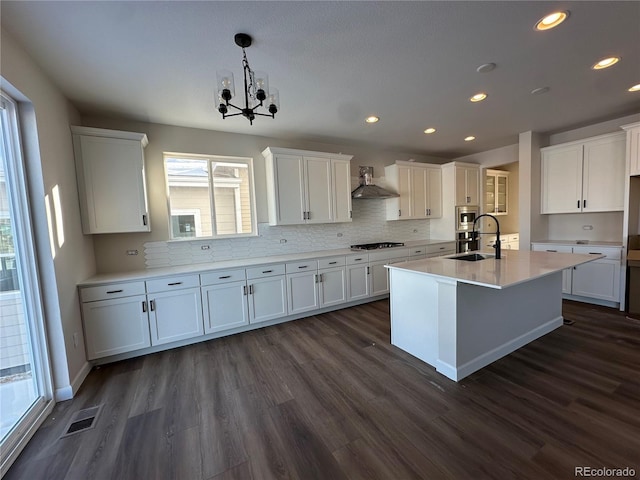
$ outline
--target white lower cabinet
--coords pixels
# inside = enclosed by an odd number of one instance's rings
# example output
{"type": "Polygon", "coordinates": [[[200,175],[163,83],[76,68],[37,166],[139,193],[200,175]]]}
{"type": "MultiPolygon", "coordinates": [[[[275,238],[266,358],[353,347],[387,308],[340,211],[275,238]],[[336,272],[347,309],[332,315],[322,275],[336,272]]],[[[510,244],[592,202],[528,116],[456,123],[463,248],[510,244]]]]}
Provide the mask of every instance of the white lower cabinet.
{"type": "Polygon", "coordinates": [[[620,300],[620,267],[621,249],[613,247],[585,246],[575,246],[547,244],[532,244],[532,250],[537,251],[582,254],[605,255],[605,258],[598,259],[563,271],[563,290],[564,294],[618,303],[620,300]]]}
{"type": "Polygon", "coordinates": [[[319,283],[319,301],[320,307],[325,307],[345,303],[347,299],[346,268],[343,266],[326,269],[322,269],[318,271],[319,283]]]}
{"type": "Polygon", "coordinates": [[[263,266],[252,268],[246,270],[247,276],[248,297],[249,311],[249,320],[250,324],[259,323],[286,316],[288,313],[287,298],[287,288],[284,263],[280,265],[275,265],[263,266]]]}
{"type": "Polygon", "coordinates": [[[319,308],[318,279],[317,269],[314,270],[291,274],[287,274],[288,310],[290,314],[295,314],[319,308]]]}
{"type": "Polygon", "coordinates": [[[368,258],[366,254],[355,256],[347,257],[347,265],[346,269],[347,281],[347,301],[353,301],[363,299],[370,296],[370,290],[368,258]]]}
{"type": "Polygon", "coordinates": [[[249,321],[246,280],[243,280],[202,287],[202,296],[205,333],[213,333],[248,325],[249,321]]]}
{"type": "Polygon", "coordinates": [[[149,301],[149,320],[152,345],[158,345],[195,337],[204,334],[201,294],[199,286],[192,288],[161,292],[148,295],[149,301]]]}
{"type": "Polygon", "coordinates": [[[369,264],[370,295],[375,296],[387,294],[389,293],[389,283],[388,270],[384,267],[390,262],[387,260],[378,260],[370,263],[369,264]]]}

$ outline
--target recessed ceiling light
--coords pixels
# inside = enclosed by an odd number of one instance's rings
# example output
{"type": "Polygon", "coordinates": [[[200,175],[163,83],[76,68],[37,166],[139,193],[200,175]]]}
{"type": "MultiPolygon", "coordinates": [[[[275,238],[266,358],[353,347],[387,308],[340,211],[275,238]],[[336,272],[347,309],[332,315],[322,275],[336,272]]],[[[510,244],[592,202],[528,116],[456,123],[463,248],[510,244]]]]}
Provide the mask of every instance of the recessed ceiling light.
{"type": "Polygon", "coordinates": [[[629,92],[633,92],[640,91],[640,84],[636,84],[628,89],[629,92]]]}
{"type": "Polygon", "coordinates": [[[378,117],[373,115],[368,117],[365,120],[366,123],[376,123],[381,119],[378,117]]]}
{"type": "Polygon", "coordinates": [[[424,132],[426,134],[430,134],[436,132],[436,129],[432,127],[425,129],[424,132]]]}
{"type": "Polygon", "coordinates": [[[482,92],[481,92],[479,93],[478,93],[469,98],[470,101],[473,102],[479,102],[487,98],[487,94],[482,92]]]}
{"type": "Polygon", "coordinates": [[[595,70],[604,69],[609,67],[612,66],[620,61],[620,57],[609,57],[599,61],[591,67],[591,68],[595,70]]]}
{"type": "Polygon", "coordinates": [[[531,91],[530,93],[533,95],[538,95],[546,93],[551,89],[548,87],[539,87],[541,88],[536,88],[531,91]]]}
{"type": "Polygon", "coordinates": [[[476,137],[474,136],[468,136],[463,140],[467,142],[475,140],[476,137]]]}
{"type": "Polygon", "coordinates": [[[476,69],[478,73],[487,73],[495,69],[497,64],[493,63],[487,63],[482,65],[481,65],[476,69]]]}
{"type": "Polygon", "coordinates": [[[534,29],[540,31],[548,30],[557,26],[567,19],[569,15],[570,11],[561,11],[552,13],[546,16],[541,19],[535,24],[534,29]]]}

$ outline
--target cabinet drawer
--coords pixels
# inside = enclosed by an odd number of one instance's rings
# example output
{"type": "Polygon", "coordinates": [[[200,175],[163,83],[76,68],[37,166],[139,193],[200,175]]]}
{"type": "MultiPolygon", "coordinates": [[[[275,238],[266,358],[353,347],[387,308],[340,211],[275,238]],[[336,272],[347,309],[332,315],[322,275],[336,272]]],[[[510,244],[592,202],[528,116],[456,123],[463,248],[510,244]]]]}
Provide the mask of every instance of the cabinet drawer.
{"type": "Polygon", "coordinates": [[[552,253],[572,253],[572,247],[564,245],[544,244],[532,244],[532,251],[544,251],[552,253]]]}
{"type": "Polygon", "coordinates": [[[240,281],[245,281],[245,269],[237,269],[235,270],[223,270],[214,272],[210,272],[206,273],[200,275],[200,282],[202,286],[219,284],[224,283],[240,281]]]}
{"type": "Polygon", "coordinates": [[[321,269],[336,267],[345,265],[345,256],[338,256],[336,257],[330,257],[318,260],[318,268],[321,269]]]}
{"type": "Polygon", "coordinates": [[[285,264],[278,264],[274,265],[265,265],[246,269],[246,275],[247,279],[253,279],[272,276],[281,275],[285,274],[285,264]]]}
{"type": "Polygon", "coordinates": [[[371,261],[386,260],[390,259],[401,258],[409,256],[410,248],[383,248],[369,253],[369,260],[371,261]]]}
{"type": "MultiPolygon", "coordinates": [[[[288,263],[286,265],[286,273],[295,273],[307,271],[313,271],[317,270],[318,266],[318,260],[307,260],[303,261],[288,263]]],[[[267,270],[272,267],[263,269],[263,271],[267,270]]],[[[255,276],[250,278],[256,278],[255,276]]]]}
{"type": "Polygon", "coordinates": [[[131,296],[145,294],[145,285],[143,281],[135,282],[121,283],[92,287],[84,287],[80,288],[80,297],[82,302],[88,302],[111,299],[131,296]]]}
{"type": "Polygon", "coordinates": [[[152,280],[146,282],[147,289],[147,293],[153,293],[194,287],[198,287],[200,283],[199,275],[193,274],[195,275],[184,275],[152,280]]]}
{"type": "Polygon", "coordinates": [[[362,253],[360,254],[354,255],[350,255],[346,257],[346,264],[348,265],[352,265],[362,263],[368,263],[369,259],[367,253],[362,253]]]}
{"type": "Polygon", "coordinates": [[[426,255],[427,251],[427,247],[425,246],[417,246],[419,247],[414,247],[410,248],[410,256],[422,256],[426,255]]]}
{"type": "Polygon", "coordinates": [[[615,260],[619,260],[621,257],[621,249],[619,248],[606,247],[590,246],[578,246],[573,248],[573,253],[578,254],[596,254],[605,255],[606,259],[615,260]]]}
{"type": "Polygon", "coordinates": [[[455,245],[454,241],[449,243],[446,243],[430,245],[426,246],[426,254],[440,253],[444,254],[445,253],[451,251],[455,252],[455,245]]]}

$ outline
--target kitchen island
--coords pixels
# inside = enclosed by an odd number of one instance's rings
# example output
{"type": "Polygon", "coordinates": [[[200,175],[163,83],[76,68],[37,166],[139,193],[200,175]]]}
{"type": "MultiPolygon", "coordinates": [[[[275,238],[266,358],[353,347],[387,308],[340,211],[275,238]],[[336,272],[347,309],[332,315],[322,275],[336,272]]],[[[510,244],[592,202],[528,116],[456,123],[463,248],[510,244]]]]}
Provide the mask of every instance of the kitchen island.
{"type": "Polygon", "coordinates": [[[438,372],[453,380],[458,381],[562,325],[562,270],[598,259],[603,256],[509,250],[503,253],[499,260],[485,254],[488,258],[477,261],[463,261],[448,256],[388,265],[390,275],[391,343],[436,368],[438,372]]]}

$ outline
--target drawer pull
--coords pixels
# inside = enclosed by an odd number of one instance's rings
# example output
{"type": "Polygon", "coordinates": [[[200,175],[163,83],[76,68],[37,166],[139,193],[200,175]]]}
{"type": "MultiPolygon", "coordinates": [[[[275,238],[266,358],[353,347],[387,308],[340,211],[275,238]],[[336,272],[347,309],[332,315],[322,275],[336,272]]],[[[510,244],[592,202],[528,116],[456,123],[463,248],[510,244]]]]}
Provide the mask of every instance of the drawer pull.
{"type": "Polygon", "coordinates": [[[360,258],[356,258],[356,259],[353,260],[355,261],[361,261],[364,259],[360,258]]]}
{"type": "Polygon", "coordinates": [[[602,255],[602,253],[600,252],[589,252],[590,255],[602,255]]]}
{"type": "Polygon", "coordinates": [[[168,283],[168,286],[173,286],[180,285],[184,282],[181,281],[179,282],[168,283]]]}
{"type": "Polygon", "coordinates": [[[267,273],[271,273],[274,271],[272,270],[265,270],[267,271],[262,271],[263,274],[267,273]]]}
{"type": "Polygon", "coordinates": [[[124,290],[121,289],[117,290],[108,291],[105,293],[109,294],[122,293],[123,291],[124,290]]]}
{"type": "Polygon", "coordinates": [[[331,261],[333,262],[329,262],[329,265],[333,265],[339,263],[336,261],[331,261]]]}
{"type": "Polygon", "coordinates": [[[443,250],[447,247],[439,247],[440,250],[443,250]]]}
{"type": "Polygon", "coordinates": [[[226,279],[231,278],[231,275],[227,275],[223,276],[220,276],[219,279],[226,279]]]}
{"type": "MultiPolygon", "coordinates": [[[[308,268],[308,265],[305,265],[297,267],[300,269],[304,269],[308,268]]],[[[265,273],[267,272],[262,272],[265,273]]]]}
{"type": "Polygon", "coordinates": [[[553,252],[557,253],[557,250],[552,250],[548,249],[545,251],[549,252],[553,252]]]}

